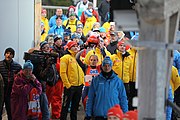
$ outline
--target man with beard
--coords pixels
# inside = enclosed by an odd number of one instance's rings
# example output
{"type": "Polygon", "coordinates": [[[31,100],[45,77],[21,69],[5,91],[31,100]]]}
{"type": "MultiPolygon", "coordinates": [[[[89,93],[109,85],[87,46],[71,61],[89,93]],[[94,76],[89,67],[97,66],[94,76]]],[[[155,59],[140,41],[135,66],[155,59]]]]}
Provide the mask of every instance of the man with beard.
{"type": "Polygon", "coordinates": [[[5,59],[1,61],[0,62],[0,74],[2,75],[4,83],[4,99],[2,103],[2,106],[0,106],[0,120],[2,120],[3,105],[5,102],[5,107],[7,112],[8,120],[12,120],[11,109],[11,103],[10,105],[12,86],[14,81],[14,77],[16,73],[17,73],[22,69],[21,65],[16,62],[13,60],[15,53],[14,49],[10,48],[7,48],[4,53],[5,59]]]}

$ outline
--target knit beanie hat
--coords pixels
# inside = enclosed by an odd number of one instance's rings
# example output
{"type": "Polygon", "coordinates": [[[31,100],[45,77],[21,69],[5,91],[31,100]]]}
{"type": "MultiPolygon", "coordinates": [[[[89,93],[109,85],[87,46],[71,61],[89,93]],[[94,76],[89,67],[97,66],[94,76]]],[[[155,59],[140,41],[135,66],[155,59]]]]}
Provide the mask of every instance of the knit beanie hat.
{"type": "Polygon", "coordinates": [[[32,69],[33,71],[33,65],[30,60],[28,60],[24,63],[23,68],[24,69],[32,69]]]}
{"type": "Polygon", "coordinates": [[[129,111],[124,114],[123,118],[125,118],[129,120],[138,120],[138,113],[135,109],[135,111],[129,111]]]}
{"type": "Polygon", "coordinates": [[[103,32],[106,33],[106,29],[104,27],[100,27],[99,30],[101,34],[103,32]]]}
{"type": "Polygon", "coordinates": [[[14,58],[15,53],[14,49],[13,49],[9,47],[9,48],[6,49],[4,53],[4,55],[8,52],[10,52],[13,56],[14,58]]]}
{"type": "Polygon", "coordinates": [[[118,104],[114,106],[108,110],[108,116],[115,116],[121,119],[123,118],[123,112],[121,108],[120,109],[120,104],[119,106],[118,104]]]}
{"type": "Polygon", "coordinates": [[[112,61],[109,56],[106,56],[103,61],[102,64],[102,66],[105,66],[105,64],[108,64],[112,67],[113,64],[112,61]]]}
{"type": "Polygon", "coordinates": [[[92,15],[93,15],[91,10],[87,10],[83,13],[85,13],[85,15],[89,16],[87,17],[92,17],[92,15]]]}
{"type": "Polygon", "coordinates": [[[73,41],[71,41],[67,43],[67,46],[69,50],[75,45],[77,45],[77,42],[73,41]]]}
{"type": "Polygon", "coordinates": [[[48,42],[46,41],[42,41],[40,44],[40,49],[42,49],[44,45],[48,44],[48,42]]]}
{"type": "Polygon", "coordinates": [[[117,46],[119,46],[123,44],[124,44],[126,43],[122,40],[118,42],[117,46]]]}
{"type": "Polygon", "coordinates": [[[56,35],[52,38],[54,38],[54,44],[57,40],[62,39],[62,36],[60,35],[56,35]]]}

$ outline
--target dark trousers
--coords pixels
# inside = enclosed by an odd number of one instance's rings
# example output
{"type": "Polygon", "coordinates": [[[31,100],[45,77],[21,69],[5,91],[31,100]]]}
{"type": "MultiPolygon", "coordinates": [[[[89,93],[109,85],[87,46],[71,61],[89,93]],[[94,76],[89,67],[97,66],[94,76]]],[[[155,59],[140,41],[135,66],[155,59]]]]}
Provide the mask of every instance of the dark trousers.
{"type": "Polygon", "coordinates": [[[101,117],[96,117],[92,120],[107,120],[107,118],[101,117]]]}
{"type": "MultiPolygon", "coordinates": [[[[4,102],[2,103],[5,103],[6,113],[7,111],[8,120],[12,120],[11,109],[11,94],[6,94],[4,98],[4,102]]],[[[2,120],[2,116],[3,112],[2,114],[3,110],[3,104],[0,109],[0,120],[2,120]]]]}
{"type": "Polygon", "coordinates": [[[132,106],[133,102],[133,98],[137,96],[137,89],[135,87],[135,82],[129,82],[129,86],[130,90],[129,88],[130,92],[129,97],[128,107],[129,105],[129,110],[133,110],[136,109],[136,108],[132,106]]]}
{"type": "MultiPolygon", "coordinates": [[[[175,102],[177,106],[180,107],[180,87],[178,87],[178,88],[174,93],[174,104],[175,102]]],[[[173,109],[172,114],[171,120],[178,120],[178,118],[180,118],[180,116],[178,116],[178,115],[173,109]]]]}
{"type": "Polygon", "coordinates": [[[71,86],[69,89],[65,88],[64,87],[64,92],[63,101],[61,113],[60,120],[66,120],[67,118],[68,109],[71,101],[72,104],[71,105],[71,111],[70,116],[71,120],[77,120],[77,113],[79,105],[80,100],[81,98],[83,85],[79,86],[71,86]]]}

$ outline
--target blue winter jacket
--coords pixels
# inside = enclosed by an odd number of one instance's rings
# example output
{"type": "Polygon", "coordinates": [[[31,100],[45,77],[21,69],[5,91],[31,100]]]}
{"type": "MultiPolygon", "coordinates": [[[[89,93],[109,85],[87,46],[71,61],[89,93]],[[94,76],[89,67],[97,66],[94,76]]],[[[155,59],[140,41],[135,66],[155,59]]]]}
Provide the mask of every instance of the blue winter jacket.
{"type": "MultiPolygon", "coordinates": [[[[51,17],[49,21],[49,27],[51,27],[55,25],[56,25],[56,19],[57,15],[55,15],[51,17]]],[[[63,14],[61,17],[62,18],[62,22],[67,19],[67,16],[63,14]]]]}
{"type": "Polygon", "coordinates": [[[58,27],[57,25],[53,25],[55,26],[51,27],[48,33],[49,34],[54,34],[58,35],[63,36],[64,28],[62,26],[58,27]]]}
{"type": "Polygon", "coordinates": [[[106,118],[107,118],[107,113],[108,109],[112,107],[116,104],[119,104],[121,107],[124,113],[128,111],[128,103],[125,88],[123,83],[121,79],[113,72],[112,76],[108,79],[107,79],[104,77],[103,77],[102,73],[101,73],[93,79],[88,93],[88,98],[86,106],[86,116],[100,116],[106,118]]]}
{"type": "Polygon", "coordinates": [[[179,76],[180,74],[180,53],[176,50],[174,50],[174,57],[173,62],[173,66],[175,66],[178,70],[179,76]]]}

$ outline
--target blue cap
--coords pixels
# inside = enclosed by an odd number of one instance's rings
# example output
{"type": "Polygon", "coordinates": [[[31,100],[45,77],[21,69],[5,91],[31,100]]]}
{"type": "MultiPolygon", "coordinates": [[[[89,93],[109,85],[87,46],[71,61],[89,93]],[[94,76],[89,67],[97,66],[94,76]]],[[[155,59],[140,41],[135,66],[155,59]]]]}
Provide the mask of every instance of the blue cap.
{"type": "Polygon", "coordinates": [[[33,65],[30,60],[28,60],[24,63],[23,68],[24,69],[29,69],[33,70],[33,65]]]}
{"type": "Polygon", "coordinates": [[[102,64],[102,66],[105,66],[105,64],[108,64],[112,67],[113,64],[112,61],[109,56],[106,56],[103,61],[102,64]]]}

